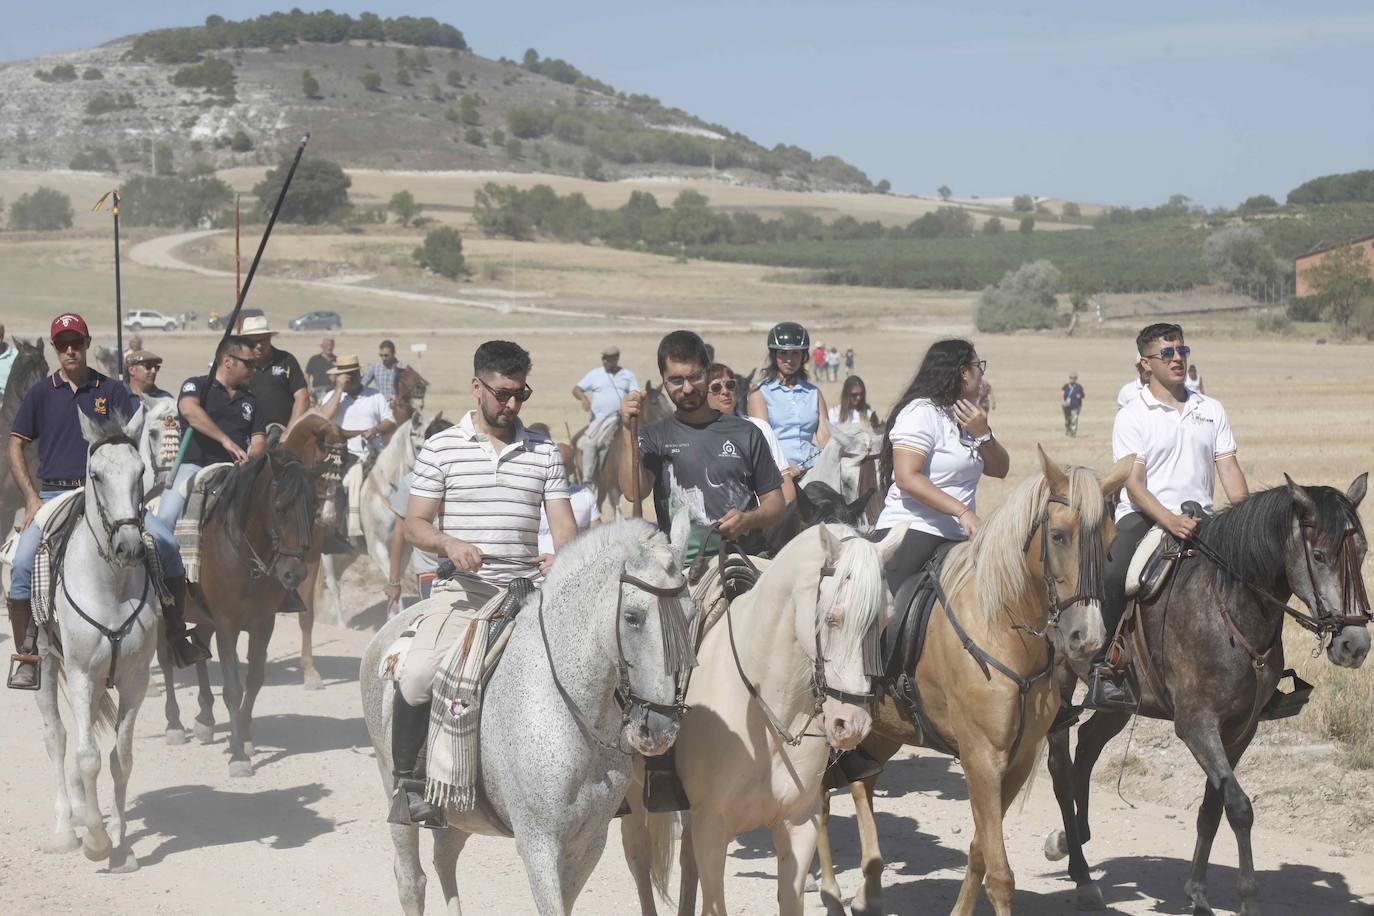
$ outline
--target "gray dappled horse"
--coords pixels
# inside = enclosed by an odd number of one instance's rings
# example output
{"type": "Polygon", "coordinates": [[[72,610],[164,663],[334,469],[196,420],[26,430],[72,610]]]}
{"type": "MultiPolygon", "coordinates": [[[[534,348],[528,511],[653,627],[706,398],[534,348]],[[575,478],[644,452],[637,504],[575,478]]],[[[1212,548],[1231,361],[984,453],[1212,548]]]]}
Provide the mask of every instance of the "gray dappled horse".
{"type": "MultiPolygon", "coordinates": [[[[678,716],[640,708],[641,699],[667,707],[676,705],[676,680],[665,656],[663,615],[679,615],[686,599],[658,597],[624,578],[630,575],[660,591],[686,585],[679,571],[687,537],[689,513],[681,512],[671,541],[642,519],[613,522],[585,532],[563,547],[543,587],[523,605],[504,653],[483,694],[480,729],[480,791],[514,836],[540,916],[568,913],[604,850],[607,828],[631,780],[631,752],[663,754],[677,737],[678,716]],[[622,664],[626,664],[632,701],[623,713],[616,692],[622,664]]],[[[378,676],[381,657],[422,610],[445,600],[441,590],[434,597],[405,611],[386,624],[369,645],[361,665],[362,703],[387,798],[392,788],[390,722],[395,686],[378,676]]],[[[457,858],[471,833],[501,834],[476,812],[461,813],[448,809],[449,826],[435,832],[434,862],[450,914],[460,913],[455,872],[457,858]]],[[[424,911],[425,876],[419,860],[418,827],[391,825],[396,876],[403,912],[417,915],[424,911]]],[[[509,901],[482,897],[479,885],[475,913],[504,912],[509,901]]],[[[374,812],[380,828],[387,808],[378,803],[374,812]]]]}
{"type": "MultiPolygon", "coordinates": [[[[1195,914],[1211,914],[1204,883],[1212,844],[1224,811],[1238,842],[1241,915],[1254,916],[1260,911],[1250,837],[1255,812],[1234,771],[1255,734],[1264,706],[1274,693],[1284,667],[1282,632],[1286,613],[1327,640],[1327,659],[1341,667],[1360,668],[1369,653],[1368,606],[1360,572],[1367,545],[1356,509],[1366,493],[1367,474],[1360,475],[1344,494],[1332,487],[1287,485],[1259,492],[1203,521],[1191,543],[1201,555],[1182,560],[1157,597],[1136,609],[1137,636],[1128,649],[1139,686],[1139,714],[1175,722],[1175,730],[1206,774],[1191,873],[1185,886],[1195,914]],[[1309,608],[1310,616],[1287,607],[1294,593],[1309,608]]],[[[1105,744],[1131,720],[1130,712],[1098,711],[1078,731],[1077,754],[1070,756],[1068,728],[1050,735],[1049,766],[1065,826],[1046,841],[1046,856],[1056,860],[1067,854],[1080,909],[1106,908],[1082,850],[1090,838],[1088,807],[1092,770],[1105,744]]],[[[1062,671],[1060,689],[1070,697],[1074,684],[1071,672],[1062,671]]]]}

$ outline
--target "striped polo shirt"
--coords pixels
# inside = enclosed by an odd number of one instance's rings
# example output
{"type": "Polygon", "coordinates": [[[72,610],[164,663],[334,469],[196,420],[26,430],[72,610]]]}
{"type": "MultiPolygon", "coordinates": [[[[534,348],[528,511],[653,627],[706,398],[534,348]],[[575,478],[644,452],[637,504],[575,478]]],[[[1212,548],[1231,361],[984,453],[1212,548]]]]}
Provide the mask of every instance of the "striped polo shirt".
{"type": "MultiPolygon", "coordinates": [[[[499,448],[485,435],[475,431],[471,410],[458,424],[427,439],[417,457],[410,490],[413,495],[443,501],[436,525],[443,532],[476,546],[486,555],[533,559],[537,554],[541,504],[550,499],[570,499],[562,458],[552,440],[529,432],[519,421],[511,444],[499,448]]],[[[512,566],[484,566],[477,575],[492,584],[503,585],[516,576],[530,574],[512,566]]]]}

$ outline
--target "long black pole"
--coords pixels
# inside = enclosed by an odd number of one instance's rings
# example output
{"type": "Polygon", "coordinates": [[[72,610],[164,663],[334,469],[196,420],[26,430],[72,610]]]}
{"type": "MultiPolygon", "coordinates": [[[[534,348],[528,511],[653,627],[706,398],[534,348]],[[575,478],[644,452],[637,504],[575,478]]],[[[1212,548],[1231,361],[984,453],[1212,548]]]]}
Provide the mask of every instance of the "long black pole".
{"type": "MultiPolygon", "coordinates": [[[[258,247],[231,314],[226,322],[220,345],[235,332],[239,315],[256,271],[284,202],[289,188],[310,136],[308,131],[301,140],[271,213],[258,247]]],[[[183,422],[182,441],[168,479],[169,486],[174,483],[192,437],[193,433],[183,422]]],[[[206,378],[212,377],[215,370],[212,357],[212,364],[206,378]]],[[[201,391],[200,397],[203,404],[207,392],[201,391]]],[[[220,350],[217,344],[216,353],[220,350]]]]}
{"type": "Polygon", "coordinates": [[[127,383],[127,367],[124,353],[122,335],[122,294],[120,244],[120,196],[117,190],[113,192],[114,263],[115,269],[116,338],[117,378],[127,383]]]}

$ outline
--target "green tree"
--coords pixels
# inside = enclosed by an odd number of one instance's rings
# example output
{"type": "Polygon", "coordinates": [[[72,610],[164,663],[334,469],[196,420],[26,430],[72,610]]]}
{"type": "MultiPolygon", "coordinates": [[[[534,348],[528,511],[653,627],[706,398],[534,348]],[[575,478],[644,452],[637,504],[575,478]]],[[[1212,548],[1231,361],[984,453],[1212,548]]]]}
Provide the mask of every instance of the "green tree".
{"type": "Polygon", "coordinates": [[[409,226],[420,213],[421,208],[409,190],[401,190],[392,195],[388,205],[388,210],[396,216],[402,226],[409,226]]]}
{"type": "Polygon", "coordinates": [[[93,67],[88,67],[81,75],[81,79],[88,81],[95,81],[104,79],[104,74],[99,68],[93,67]]]}
{"type": "Polygon", "coordinates": [[[459,108],[461,123],[469,127],[475,127],[481,125],[481,118],[479,110],[480,102],[476,96],[467,93],[460,100],[459,108]]]}
{"type": "Polygon", "coordinates": [[[991,236],[1002,234],[1005,230],[1005,225],[1001,219],[997,217],[990,217],[983,225],[981,230],[984,235],[991,236]]]}
{"type": "Polygon", "coordinates": [[[1314,265],[1303,271],[1303,276],[1314,291],[1313,296],[1321,308],[1323,316],[1335,326],[1343,338],[1349,338],[1351,322],[1367,309],[1374,296],[1374,283],[1369,264],[1365,259],[1363,246],[1347,245],[1329,251],[1314,265]]]}
{"type": "Polygon", "coordinates": [[[1028,194],[1014,196],[1012,205],[1014,212],[1033,212],[1034,208],[1034,200],[1032,196],[1028,194]]]}
{"type": "Polygon", "coordinates": [[[1046,329],[1054,326],[1058,318],[1056,295],[1060,280],[1060,273],[1050,261],[1042,260],[1025,264],[1014,271],[1008,272],[997,285],[987,287],[974,306],[974,320],[977,330],[986,333],[1002,333],[1023,329],[1046,329]]]}
{"type": "Polygon", "coordinates": [[[1278,282],[1286,270],[1267,243],[1263,231],[1254,225],[1225,227],[1209,235],[1203,245],[1202,256],[1211,281],[1231,286],[1246,286],[1278,282]]]}
{"type": "Polygon", "coordinates": [[[304,71],[302,77],[302,89],[304,96],[308,99],[319,99],[320,87],[319,81],[314,76],[311,70],[307,68],[304,71]]]}
{"type": "Polygon", "coordinates": [[[1070,201],[1064,204],[1062,210],[1063,217],[1070,218],[1081,218],[1082,214],[1081,207],[1077,203],[1070,201]]]}
{"type": "Polygon", "coordinates": [[[154,148],[154,174],[158,176],[169,176],[175,174],[173,150],[169,143],[157,143],[154,148]]]}
{"type": "Polygon", "coordinates": [[[1033,232],[1036,223],[1034,216],[1026,216],[1021,219],[1018,227],[1018,231],[1023,234],[1029,234],[1033,232]]]}
{"type": "Polygon", "coordinates": [[[952,195],[952,190],[946,185],[942,185],[936,190],[941,199],[946,201],[949,200],[952,195]]]}
{"type": "Polygon", "coordinates": [[[475,127],[467,127],[464,133],[464,142],[472,145],[481,146],[485,145],[483,134],[481,130],[475,127]]]}
{"type": "Polygon", "coordinates": [[[506,133],[498,127],[490,132],[490,142],[495,146],[504,146],[506,142],[506,133]]]}
{"type": "Polygon", "coordinates": [[[360,75],[360,80],[366,90],[372,92],[381,92],[382,78],[380,74],[374,70],[367,70],[360,75]]]}
{"type": "MultiPolygon", "coordinates": [[[[306,157],[301,160],[283,205],[279,219],[289,222],[317,224],[345,214],[351,206],[348,190],[352,182],[338,163],[318,157],[306,157]]],[[[258,199],[263,216],[271,212],[291,164],[288,158],[278,168],[269,170],[263,180],[254,186],[253,193],[258,199]]]]}
{"type": "Polygon", "coordinates": [[[230,149],[234,152],[239,153],[251,151],[255,146],[251,138],[244,130],[240,128],[233,135],[230,140],[230,149]]]}
{"type": "Polygon", "coordinates": [[[888,194],[891,190],[891,183],[886,179],[882,179],[877,184],[875,188],[876,192],[880,194],[888,194]]]}
{"type": "Polygon", "coordinates": [[[207,171],[195,171],[181,176],[167,177],[136,177],[124,183],[122,189],[123,197],[121,219],[128,226],[196,227],[213,218],[232,200],[233,192],[230,186],[207,171]]]}
{"type": "Polygon", "coordinates": [[[581,166],[581,170],[584,177],[596,181],[603,181],[606,177],[604,173],[601,159],[591,152],[582,159],[581,166]]]}
{"type": "Polygon", "coordinates": [[[1238,214],[1245,216],[1276,210],[1280,206],[1273,197],[1263,194],[1248,197],[1237,209],[1238,214]]]}
{"type": "Polygon", "coordinates": [[[33,191],[22,195],[9,206],[9,227],[14,230],[35,231],[51,231],[69,228],[73,220],[73,211],[69,196],[43,185],[33,191]]]}
{"type": "Polygon", "coordinates": [[[520,105],[509,110],[506,119],[507,126],[511,134],[522,139],[533,139],[545,136],[552,128],[554,119],[553,112],[539,105],[520,105]]]}
{"type": "Polygon", "coordinates": [[[510,137],[506,139],[505,148],[508,155],[513,159],[518,159],[522,158],[523,152],[523,145],[520,139],[515,137],[510,137]]]}

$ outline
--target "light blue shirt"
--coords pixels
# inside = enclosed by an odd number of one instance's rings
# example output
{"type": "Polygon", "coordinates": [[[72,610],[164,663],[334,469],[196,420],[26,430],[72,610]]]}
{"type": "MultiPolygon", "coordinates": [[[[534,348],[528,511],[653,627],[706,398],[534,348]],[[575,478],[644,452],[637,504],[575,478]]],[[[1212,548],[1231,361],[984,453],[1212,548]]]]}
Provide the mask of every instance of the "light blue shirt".
{"type": "Polygon", "coordinates": [[[812,459],[817,450],[812,443],[819,423],[819,391],[815,385],[800,380],[790,388],[777,379],[766,379],[759,387],[767,407],[769,424],[776,433],[784,454],[791,464],[801,465],[812,459]]]}
{"type": "Polygon", "coordinates": [[[639,384],[634,374],[622,366],[613,376],[604,368],[596,368],[591,370],[577,383],[577,387],[590,396],[592,419],[598,419],[618,413],[622,399],[631,391],[638,389],[639,384]]]}
{"type": "Polygon", "coordinates": [[[8,382],[17,354],[17,348],[12,345],[0,344],[5,347],[4,351],[0,354],[0,398],[3,398],[8,382]]]}

